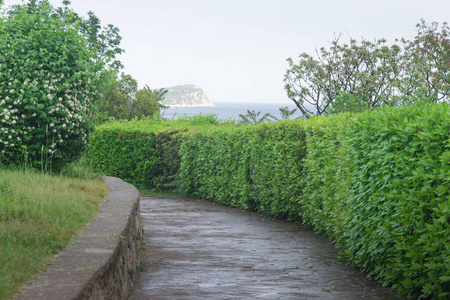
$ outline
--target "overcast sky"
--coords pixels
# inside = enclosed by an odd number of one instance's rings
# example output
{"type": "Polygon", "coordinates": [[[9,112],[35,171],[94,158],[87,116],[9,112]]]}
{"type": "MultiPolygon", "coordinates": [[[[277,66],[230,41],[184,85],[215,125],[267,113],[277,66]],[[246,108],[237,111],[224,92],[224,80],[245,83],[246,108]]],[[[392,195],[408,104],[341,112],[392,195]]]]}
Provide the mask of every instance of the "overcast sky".
{"type": "MultiPolygon", "coordinates": [[[[302,52],[314,54],[315,49],[324,46],[328,48],[335,34],[360,39],[386,38],[393,43],[394,39],[404,37],[411,39],[415,36],[415,26],[422,18],[427,22],[450,22],[450,0],[378,0],[374,1],[354,0],[160,0],[73,0],[71,7],[84,17],[90,9],[99,17],[103,25],[112,24],[119,28],[123,38],[122,45],[126,52],[119,58],[125,66],[124,72],[136,78],[141,87],[147,84],[153,89],[188,83],[196,85],[203,89],[211,102],[290,102],[284,90],[283,77],[288,66],[286,59],[290,57],[295,58],[302,52]]],[[[5,0],[5,5],[18,4],[21,0],[5,0]]],[[[61,6],[62,0],[51,0],[52,5],[61,6]]]]}

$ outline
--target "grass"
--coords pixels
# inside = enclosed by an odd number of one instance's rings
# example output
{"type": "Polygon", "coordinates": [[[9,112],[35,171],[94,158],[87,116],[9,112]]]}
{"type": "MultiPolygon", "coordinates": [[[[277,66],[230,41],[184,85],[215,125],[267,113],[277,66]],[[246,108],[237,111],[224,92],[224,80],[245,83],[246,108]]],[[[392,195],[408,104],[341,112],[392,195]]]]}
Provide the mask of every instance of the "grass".
{"type": "MultiPolygon", "coordinates": [[[[10,299],[19,292],[20,287],[33,281],[54,259],[56,254],[67,246],[81,230],[98,212],[100,203],[105,199],[107,189],[102,179],[82,174],[77,178],[60,175],[56,176],[24,170],[8,170],[0,169],[0,299],[10,299]]],[[[80,174],[78,166],[74,166],[70,172],[80,174]]]]}

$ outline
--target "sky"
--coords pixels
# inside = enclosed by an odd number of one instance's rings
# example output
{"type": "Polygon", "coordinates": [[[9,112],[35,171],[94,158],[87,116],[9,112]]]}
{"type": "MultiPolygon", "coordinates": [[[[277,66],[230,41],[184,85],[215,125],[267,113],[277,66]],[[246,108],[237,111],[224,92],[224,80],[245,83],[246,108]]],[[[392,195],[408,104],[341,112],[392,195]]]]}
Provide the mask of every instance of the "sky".
{"type": "MultiPolygon", "coordinates": [[[[211,102],[291,103],[285,92],[283,79],[288,67],[287,58],[297,59],[298,55],[305,52],[314,55],[316,49],[329,46],[334,37],[340,34],[344,41],[350,37],[359,41],[363,38],[367,40],[385,38],[392,44],[397,37],[411,39],[416,35],[415,26],[422,18],[427,22],[450,23],[450,0],[379,0],[375,1],[353,0],[183,0],[72,0],[72,7],[79,15],[86,16],[88,11],[93,11],[99,18],[103,25],[112,24],[120,29],[122,40],[121,46],[126,52],[119,57],[125,67],[123,72],[136,78],[140,87],[147,85],[154,89],[183,84],[193,84],[202,88],[211,102]]],[[[21,3],[21,0],[4,0],[5,6],[21,3]]],[[[62,0],[49,0],[55,6],[61,6],[62,0]]]]}

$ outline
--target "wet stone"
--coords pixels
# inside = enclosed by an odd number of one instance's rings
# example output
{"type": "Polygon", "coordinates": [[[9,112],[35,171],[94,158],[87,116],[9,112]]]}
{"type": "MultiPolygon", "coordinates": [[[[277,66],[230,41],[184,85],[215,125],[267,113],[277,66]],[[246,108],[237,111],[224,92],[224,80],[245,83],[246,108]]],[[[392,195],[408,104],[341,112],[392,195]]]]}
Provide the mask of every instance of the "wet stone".
{"type": "Polygon", "coordinates": [[[338,258],[338,252],[328,239],[314,233],[303,226],[273,219],[258,213],[248,212],[197,199],[141,197],[141,213],[144,225],[145,250],[141,255],[145,267],[135,288],[132,300],[151,299],[406,299],[375,282],[370,281],[356,269],[346,264],[345,260],[338,258]]]}

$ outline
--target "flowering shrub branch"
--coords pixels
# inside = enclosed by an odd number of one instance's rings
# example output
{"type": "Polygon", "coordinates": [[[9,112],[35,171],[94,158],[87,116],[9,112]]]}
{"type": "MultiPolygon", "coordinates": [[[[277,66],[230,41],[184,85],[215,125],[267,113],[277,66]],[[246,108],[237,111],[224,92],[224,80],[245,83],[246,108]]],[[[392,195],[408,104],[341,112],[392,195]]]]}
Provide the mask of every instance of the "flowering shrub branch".
{"type": "Polygon", "coordinates": [[[87,145],[89,135],[93,128],[92,116],[100,96],[98,92],[100,84],[99,75],[103,65],[95,57],[95,51],[89,48],[85,38],[78,33],[79,22],[68,26],[61,19],[51,14],[51,6],[44,6],[30,13],[24,8],[17,9],[14,14],[7,18],[0,18],[0,163],[6,165],[28,164],[33,167],[46,168],[50,166],[55,170],[78,157],[87,145]]]}

